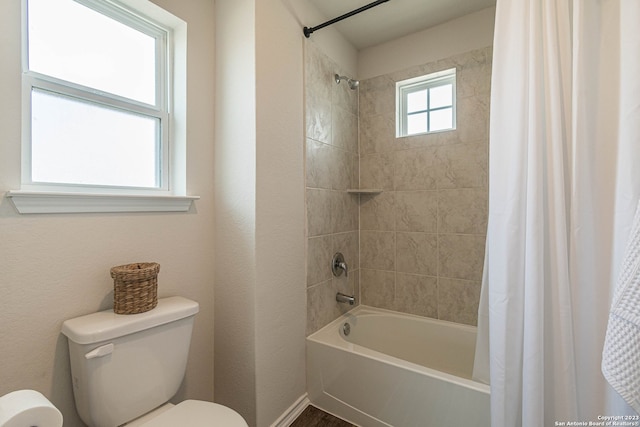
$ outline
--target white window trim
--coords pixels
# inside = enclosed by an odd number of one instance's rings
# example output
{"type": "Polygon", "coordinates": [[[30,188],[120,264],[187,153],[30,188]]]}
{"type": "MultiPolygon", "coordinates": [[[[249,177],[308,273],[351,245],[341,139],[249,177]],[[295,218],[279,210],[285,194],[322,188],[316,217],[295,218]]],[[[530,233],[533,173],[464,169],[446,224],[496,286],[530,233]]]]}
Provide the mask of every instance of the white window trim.
{"type": "Polygon", "coordinates": [[[120,212],[188,212],[193,201],[198,200],[199,196],[160,196],[138,195],[126,195],[78,193],[42,192],[14,190],[6,193],[6,197],[11,199],[20,214],[61,213],[120,212]]]}
{"type": "MultiPolygon", "coordinates": [[[[159,95],[158,102],[169,102],[168,114],[171,120],[163,137],[168,137],[169,143],[164,144],[166,151],[163,155],[169,177],[165,181],[165,188],[157,189],[136,189],[112,187],[88,187],[84,186],[30,183],[30,174],[30,153],[24,150],[30,150],[30,111],[23,111],[31,104],[24,99],[31,92],[23,89],[22,160],[22,175],[23,181],[20,190],[7,191],[6,197],[11,199],[19,213],[73,213],[96,212],[184,212],[190,210],[193,201],[200,197],[186,195],[186,74],[187,26],[185,22],[149,1],[131,0],[108,0],[114,5],[144,16],[148,20],[170,30],[168,44],[169,50],[165,68],[162,72],[168,73],[169,84],[168,93],[159,95]],[[25,174],[29,174],[29,179],[25,180],[25,174]]],[[[26,22],[27,2],[22,0],[23,22],[26,22]]],[[[23,84],[29,84],[29,79],[39,77],[35,72],[23,79],[23,84]]],[[[26,58],[26,44],[23,42],[23,58],[26,58]]],[[[27,29],[23,23],[23,37],[25,41],[27,29]]],[[[53,78],[43,84],[56,84],[53,78]]],[[[154,108],[141,103],[141,108],[154,108]]],[[[117,96],[105,95],[110,97],[117,102],[117,96]]]]}
{"type": "Polygon", "coordinates": [[[397,82],[396,85],[396,137],[401,138],[452,131],[456,129],[456,112],[457,108],[456,89],[456,68],[449,69],[397,82]],[[407,114],[406,110],[407,94],[414,92],[444,85],[445,84],[452,84],[452,128],[424,132],[411,134],[407,134],[407,114]]]}

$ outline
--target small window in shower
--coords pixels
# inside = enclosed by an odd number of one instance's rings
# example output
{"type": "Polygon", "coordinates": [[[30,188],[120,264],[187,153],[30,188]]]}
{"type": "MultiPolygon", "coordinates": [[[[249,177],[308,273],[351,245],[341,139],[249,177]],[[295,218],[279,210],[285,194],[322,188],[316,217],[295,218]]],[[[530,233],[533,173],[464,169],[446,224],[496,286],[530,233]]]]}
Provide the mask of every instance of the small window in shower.
{"type": "Polygon", "coordinates": [[[396,136],[399,137],[452,130],[456,128],[456,68],[450,69],[402,81],[396,83],[396,89],[397,99],[396,103],[397,119],[397,127],[396,136]]]}

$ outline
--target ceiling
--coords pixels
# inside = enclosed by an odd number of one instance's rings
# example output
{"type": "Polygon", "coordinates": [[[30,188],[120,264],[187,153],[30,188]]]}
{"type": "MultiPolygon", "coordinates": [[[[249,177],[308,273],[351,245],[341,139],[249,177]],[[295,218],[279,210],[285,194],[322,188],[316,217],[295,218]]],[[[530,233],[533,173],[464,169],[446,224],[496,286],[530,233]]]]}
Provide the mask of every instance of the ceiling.
{"type": "MultiPolygon", "coordinates": [[[[496,0],[391,0],[332,25],[359,50],[367,47],[372,46],[418,31],[423,30],[456,18],[495,5],[496,0]]],[[[325,16],[327,21],[373,2],[373,0],[307,0],[325,16]]],[[[306,23],[306,27],[315,27],[323,22],[306,23]]]]}

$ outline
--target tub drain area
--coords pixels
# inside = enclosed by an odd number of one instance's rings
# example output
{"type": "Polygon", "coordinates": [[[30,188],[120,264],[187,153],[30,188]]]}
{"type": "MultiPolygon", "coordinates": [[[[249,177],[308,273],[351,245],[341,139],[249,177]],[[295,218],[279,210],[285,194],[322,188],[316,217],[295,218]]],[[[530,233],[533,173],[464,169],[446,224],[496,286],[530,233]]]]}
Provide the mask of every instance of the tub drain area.
{"type": "Polygon", "coordinates": [[[343,332],[345,336],[348,336],[350,333],[351,328],[349,323],[347,322],[346,324],[345,322],[342,328],[343,332]]]}

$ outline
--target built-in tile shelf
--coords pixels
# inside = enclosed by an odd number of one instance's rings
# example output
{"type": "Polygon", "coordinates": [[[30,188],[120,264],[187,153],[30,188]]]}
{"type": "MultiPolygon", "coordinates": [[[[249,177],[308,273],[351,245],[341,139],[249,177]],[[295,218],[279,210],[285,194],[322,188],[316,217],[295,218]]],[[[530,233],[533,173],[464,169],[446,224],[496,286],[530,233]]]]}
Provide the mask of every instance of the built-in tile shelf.
{"type": "Polygon", "coordinates": [[[383,192],[383,190],[381,189],[347,189],[347,193],[354,194],[378,194],[383,192]]]}

